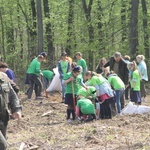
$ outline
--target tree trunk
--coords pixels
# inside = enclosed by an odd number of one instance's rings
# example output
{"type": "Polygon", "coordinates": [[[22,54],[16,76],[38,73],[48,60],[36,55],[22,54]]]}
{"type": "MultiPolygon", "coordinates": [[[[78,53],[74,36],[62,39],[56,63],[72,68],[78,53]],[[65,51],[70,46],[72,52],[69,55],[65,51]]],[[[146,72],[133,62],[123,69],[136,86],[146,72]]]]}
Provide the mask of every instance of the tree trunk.
{"type": "Polygon", "coordinates": [[[94,0],[89,0],[89,3],[87,7],[86,0],[82,0],[82,3],[85,14],[86,19],[88,27],[89,41],[89,48],[90,46],[89,55],[89,65],[88,65],[90,70],[93,70],[93,62],[92,64],[93,60],[93,50],[91,50],[91,46],[93,42],[94,38],[94,29],[91,22],[91,12],[93,1],[94,0]]]}
{"type": "Polygon", "coordinates": [[[72,43],[72,42],[74,38],[73,29],[74,23],[73,25],[74,15],[74,0],[68,0],[69,2],[69,6],[68,21],[68,27],[67,40],[66,51],[68,55],[71,55],[72,43]]]}
{"type": "Polygon", "coordinates": [[[138,48],[137,49],[138,43],[138,12],[139,0],[131,0],[131,11],[130,26],[130,54],[132,58],[135,58],[137,54],[138,48]]]}
{"type": "Polygon", "coordinates": [[[102,29],[103,26],[102,19],[103,14],[100,0],[97,1],[98,7],[98,11],[97,9],[98,15],[98,27],[97,25],[98,31],[98,37],[99,43],[98,47],[99,51],[99,54],[103,55],[104,53],[105,47],[103,43],[104,35],[104,33],[102,29]]]}
{"type": "MultiPolygon", "coordinates": [[[[21,23],[20,19],[20,15],[17,16],[18,20],[18,27],[20,40],[21,51],[20,52],[20,58],[23,59],[23,31],[22,33],[21,28],[20,21],[21,23]]],[[[19,0],[17,2],[17,13],[19,14],[20,13],[19,8],[19,4],[20,6],[19,1],[19,0]]]]}
{"type": "Polygon", "coordinates": [[[5,38],[4,29],[3,17],[2,13],[3,15],[2,11],[3,13],[2,8],[0,8],[0,17],[1,25],[1,29],[2,35],[1,33],[2,38],[1,36],[2,40],[2,50],[1,54],[3,54],[3,57],[2,59],[2,56],[0,56],[1,57],[0,60],[1,62],[2,60],[3,58],[4,59],[4,62],[6,58],[5,49],[5,41],[4,43],[5,38]]]}
{"type": "Polygon", "coordinates": [[[42,52],[43,50],[43,26],[42,17],[42,13],[41,0],[36,0],[37,8],[37,17],[38,31],[37,29],[38,33],[38,54],[42,52]]]}
{"type": "Polygon", "coordinates": [[[122,0],[121,4],[122,2],[121,13],[121,20],[122,30],[123,28],[122,33],[122,43],[126,40],[126,36],[127,32],[126,27],[126,0],[122,0]]]}
{"type": "MultiPolygon", "coordinates": [[[[49,67],[52,68],[53,66],[54,61],[55,57],[54,58],[55,54],[55,50],[53,44],[53,35],[54,35],[53,33],[52,26],[50,21],[48,21],[46,24],[46,38],[47,42],[48,54],[48,63],[53,65],[49,67]]],[[[44,8],[44,12],[45,18],[48,18],[46,19],[50,20],[50,12],[48,0],[44,0],[43,2],[44,8]]]]}
{"type": "Polygon", "coordinates": [[[32,26],[33,27],[29,28],[30,33],[29,31],[30,37],[30,44],[31,42],[30,49],[28,50],[29,56],[29,58],[35,56],[36,54],[37,48],[36,44],[37,46],[37,22],[36,17],[37,15],[36,10],[35,6],[36,7],[35,1],[33,0],[31,0],[31,4],[32,18],[31,23],[32,21],[32,26]]]}
{"type": "Polygon", "coordinates": [[[142,5],[143,17],[143,22],[144,36],[144,43],[145,55],[148,60],[150,58],[149,43],[149,39],[148,26],[147,13],[147,9],[146,0],[141,0],[142,5]]]}

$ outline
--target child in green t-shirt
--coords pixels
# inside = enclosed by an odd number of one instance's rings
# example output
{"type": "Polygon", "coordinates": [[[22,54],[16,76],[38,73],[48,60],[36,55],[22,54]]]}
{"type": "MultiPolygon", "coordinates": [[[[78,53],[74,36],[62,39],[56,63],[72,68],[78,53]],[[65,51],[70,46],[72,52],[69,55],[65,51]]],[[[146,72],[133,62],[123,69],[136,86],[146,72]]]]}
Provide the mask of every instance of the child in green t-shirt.
{"type": "Polygon", "coordinates": [[[115,95],[114,99],[115,97],[115,103],[116,101],[118,113],[122,112],[121,111],[121,106],[120,99],[125,89],[125,86],[123,82],[119,76],[112,71],[108,73],[106,74],[108,75],[106,75],[110,84],[113,88],[115,91],[115,95]]]}
{"type": "Polygon", "coordinates": [[[72,117],[74,121],[75,119],[75,111],[76,99],[76,95],[79,89],[82,85],[85,88],[87,88],[83,82],[83,79],[81,75],[80,76],[81,72],[81,68],[80,66],[76,66],[74,67],[73,67],[71,72],[66,73],[63,78],[63,85],[64,83],[66,87],[65,90],[65,104],[68,104],[67,111],[67,117],[68,123],[73,122],[70,120],[70,116],[72,113],[72,117]]]}
{"type": "Polygon", "coordinates": [[[87,118],[90,122],[91,121],[94,119],[96,119],[95,110],[95,109],[94,105],[90,99],[86,98],[86,97],[90,95],[86,93],[89,93],[84,89],[80,89],[77,94],[78,95],[77,97],[78,101],[77,99],[76,112],[76,114],[79,119],[80,120],[87,121],[87,118]],[[90,116],[90,120],[89,119],[90,116]]]}
{"type": "Polygon", "coordinates": [[[87,80],[86,85],[90,86],[94,86],[96,89],[96,93],[97,99],[101,102],[100,109],[97,109],[96,115],[99,117],[99,113],[101,115],[101,119],[110,118],[112,117],[111,112],[111,108],[109,100],[110,102],[111,100],[114,96],[114,91],[112,90],[110,85],[108,81],[101,75],[99,75],[92,71],[87,71],[84,77],[85,80],[87,80]],[[107,113],[104,112],[108,111],[107,112],[107,113]],[[104,107],[102,106],[105,105],[104,107]]]}
{"type": "Polygon", "coordinates": [[[78,51],[75,55],[75,56],[77,60],[77,64],[82,67],[82,76],[84,76],[87,70],[87,68],[86,61],[82,58],[82,54],[79,52],[78,51]]]}
{"type": "Polygon", "coordinates": [[[45,85],[46,90],[49,86],[51,81],[52,81],[54,74],[52,71],[48,70],[43,70],[42,72],[45,85]]]}
{"type": "Polygon", "coordinates": [[[63,79],[64,75],[70,71],[70,63],[66,60],[67,54],[66,52],[62,52],[60,61],[58,63],[58,71],[60,75],[60,79],[62,87],[62,102],[64,102],[65,98],[65,85],[63,83],[63,79]]]}
{"type": "Polygon", "coordinates": [[[132,72],[130,80],[131,88],[131,94],[130,98],[131,96],[131,101],[134,102],[136,103],[134,104],[141,104],[141,98],[140,87],[140,83],[141,77],[140,73],[137,68],[137,65],[135,61],[131,62],[128,64],[128,67],[132,72]]]}

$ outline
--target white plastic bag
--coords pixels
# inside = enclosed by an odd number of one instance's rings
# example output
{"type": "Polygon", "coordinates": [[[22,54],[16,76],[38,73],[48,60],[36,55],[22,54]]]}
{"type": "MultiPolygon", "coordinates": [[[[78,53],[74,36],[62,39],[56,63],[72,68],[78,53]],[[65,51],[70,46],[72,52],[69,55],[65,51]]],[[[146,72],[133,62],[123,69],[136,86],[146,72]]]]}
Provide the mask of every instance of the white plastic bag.
{"type": "Polygon", "coordinates": [[[58,70],[58,67],[57,67],[53,69],[53,71],[55,75],[50,85],[47,89],[46,91],[48,92],[57,91],[62,91],[62,89],[61,82],[59,77],[60,77],[58,70]]]}
{"type": "Polygon", "coordinates": [[[127,106],[121,111],[121,114],[139,114],[150,113],[150,107],[146,106],[138,105],[140,106],[135,105],[131,102],[129,102],[127,106]]]}

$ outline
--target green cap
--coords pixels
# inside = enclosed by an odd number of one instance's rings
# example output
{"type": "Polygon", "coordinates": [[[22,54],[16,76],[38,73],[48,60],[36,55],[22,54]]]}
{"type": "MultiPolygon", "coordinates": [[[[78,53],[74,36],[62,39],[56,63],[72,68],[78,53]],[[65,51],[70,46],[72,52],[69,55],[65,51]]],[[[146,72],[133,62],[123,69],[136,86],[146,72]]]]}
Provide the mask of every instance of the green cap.
{"type": "Polygon", "coordinates": [[[87,95],[90,96],[94,95],[96,91],[95,87],[93,86],[88,86],[87,95]]]}
{"type": "Polygon", "coordinates": [[[87,96],[87,92],[85,88],[81,88],[78,92],[77,95],[82,95],[80,96],[86,97],[87,96]]]}

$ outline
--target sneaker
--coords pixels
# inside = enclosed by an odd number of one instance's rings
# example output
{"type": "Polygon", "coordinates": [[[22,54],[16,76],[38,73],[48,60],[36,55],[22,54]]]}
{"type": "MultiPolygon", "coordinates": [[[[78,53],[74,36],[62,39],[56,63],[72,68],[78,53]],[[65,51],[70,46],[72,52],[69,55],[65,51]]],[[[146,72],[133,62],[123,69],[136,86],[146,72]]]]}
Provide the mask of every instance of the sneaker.
{"type": "Polygon", "coordinates": [[[68,119],[67,121],[69,124],[73,122],[71,119],[68,119]]]}
{"type": "Polygon", "coordinates": [[[41,100],[45,98],[41,96],[40,96],[39,96],[34,99],[36,100],[41,100]]]}

